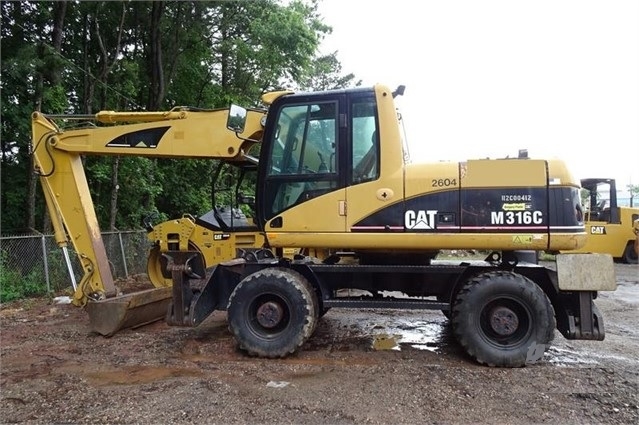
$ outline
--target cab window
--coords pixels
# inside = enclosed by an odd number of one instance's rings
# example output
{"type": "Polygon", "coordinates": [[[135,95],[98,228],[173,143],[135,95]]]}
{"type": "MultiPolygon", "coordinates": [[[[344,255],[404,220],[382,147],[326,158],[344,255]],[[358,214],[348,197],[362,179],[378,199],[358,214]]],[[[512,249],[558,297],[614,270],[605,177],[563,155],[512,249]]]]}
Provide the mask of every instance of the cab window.
{"type": "Polygon", "coordinates": [[[352,183],[356,184],[368,181],[376,180],[379,176],[379,136],[377,130],[376,118],[375,99],[372,97],[353,102],[351,107],[352,125],[351,124],[352,134],[352,183]]]}
{"type": "Polygon", "coordinates": [[[279,112],[275,134],[268,160],[266,186],[267,198],[271,204],[266,206],[266,215],[268,219],[289,208],[337,188],[338,183],[336,166],[337,162],[337,101],[285,106],[279,112]]]}

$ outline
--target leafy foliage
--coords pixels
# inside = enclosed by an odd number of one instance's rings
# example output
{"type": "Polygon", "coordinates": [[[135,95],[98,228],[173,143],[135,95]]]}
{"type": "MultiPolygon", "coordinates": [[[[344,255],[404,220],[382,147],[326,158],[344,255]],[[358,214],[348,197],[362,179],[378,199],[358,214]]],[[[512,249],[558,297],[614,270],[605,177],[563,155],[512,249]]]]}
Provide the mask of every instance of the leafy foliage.
{"type": "Polygon", "coordinates": [[[33,269],[25,276],[18,270],[9,267],[4,250],[0,254],[0,303],[6,302],[27,297],[44,295],[47,291],[42,270],[33,269]]]}
{"type": "MultiPolygon", "coordinates": [[[[334,54],[321,56],[319,50],[321,39],[332,30],[317,13],[317,0],[258,0],[254,1],[119,2],[91,1],[68,2],[2,1],[2,78],[0,82],[2,107],[1,162],[2,183],[1,192],[1,225],[4,232],[30,227],[45,231],[45,208],[42,194],[31,170],[29,117],[34,110],[52,113],[93,114],[100,110],[142,110],[149,107],[165,109],[183,105],[205,108],[226,107],[232,102],[254,107],[264,91],[284,88],[308,90],[338,88],[356,84],[353,74],[342,75],[341,65],[334,54]]],[[[163,218],[180,216],[184,213],[199,214],[211,209],[211,177],[216,161],[98,157],[86,156],[85,168],[100,226],[127,229],[140,227],[142,218],[153,211],[163,218]]]]}

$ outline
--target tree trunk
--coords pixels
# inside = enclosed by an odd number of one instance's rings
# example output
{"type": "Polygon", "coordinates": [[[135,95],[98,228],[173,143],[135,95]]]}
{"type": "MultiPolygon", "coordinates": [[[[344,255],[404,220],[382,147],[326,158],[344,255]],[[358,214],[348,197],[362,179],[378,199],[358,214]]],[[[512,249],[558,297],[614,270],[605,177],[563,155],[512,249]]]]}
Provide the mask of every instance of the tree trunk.
{"type": "Polygon", "coordinates": [[[150,86],[148,110],[160,110],[164,98],[165,92],[161,37],[160,26],[161,18],[164,6],[164,2],[160,1],[154,1],[152,5],[150,28],[149,64],[151,80],[150,86]]]}
{"type": "Polygon", "coordinates": [[[83,17],[83,31],[82,29],[83,39],[82,43],[84,55],[83,56],[83,87],[84,85],[82,104],[83,113],[88,114],[93,113],[93,101],[95,85],[95,82],[91,75],[91,68],[88,54],[89,50],[90,30],[90,20],[87,12],[83,17]]]}
{"type": "MultiPolygon", "coordinates": [[[[118,35],[116,43],[113,49],[113,58],[110,62],[108,47],[104,43],[99,20],[96,15],[94,22],[95,24],[95,31],[102,58],[99,79],[101,83],[101,98],[100,109],[104,109],[111,106],[107,101],[109,93],[108,90],[108,78],[115,64],[116,64],[121,47],[122,34],[124,29],[124,24],[126,13],[126,6],[123,2],[122,10],[118,27],[118,35]]],[[[113,231],[115,228],[118,206],[118,196],[119,184],[118,180],[119,162],[119,157],[115,157],[112,161],[110,206],[109,215],[109,229],[113,231]]]]}
{"type": "Polygon", "coordinates": [[[126,4],[122,2],[122,10],[118,27],[118,34],[116,43],[113,49],[113,58],[110,62],[108,48],[104,43],[99,20],[97,15],[94,20],[95,25],[96,37],[102,58],[101,61],[101,67],[98,79],[101,83],[101,109],[109,108],[107,100],[109,95],[108,88],[108,77],[117,61],[121,46],[122,35],[124,30],[124,25],[126,14],[126,4]]]}
{"type": "Polygon", "coordinates": [[[109,229],[115,232],[116,228],[117,206],[119,186],[118,181],[119,161],[120,157],[115,155],[112,162],[111,187],[110,207],[109,222],[109,229]]]}
{"type": "MultiPolygon", "coordinates": [[[[56,1],[54,5],[53,14],[52,45],[56,54],[60,54],[62,44],[63,28],[67,5],[67,1],[56,1]]],[[[60,85],[61,77],[61,70],[57,67],[50,67],[50,72],[47,78],[52,86],[60,85]]],[[[59,63],[58,58],[51,63],[59,63]]]]}

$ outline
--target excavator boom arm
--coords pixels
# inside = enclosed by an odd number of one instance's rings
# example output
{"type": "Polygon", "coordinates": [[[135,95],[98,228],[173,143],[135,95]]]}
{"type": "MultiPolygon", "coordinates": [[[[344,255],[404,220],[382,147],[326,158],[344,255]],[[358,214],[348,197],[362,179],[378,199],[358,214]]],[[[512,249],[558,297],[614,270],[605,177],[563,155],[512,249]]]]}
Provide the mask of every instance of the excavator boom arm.
{"type": "MultiPolygon", "coordinates": [[[[116,123],[115,125],[85,127],[64,131],[60,131],[52,120],[46,115],[37,112],[32,115],[33,138],[35,145],[33,155],[44,153],[42,165],[46,167],[50,153],[37,151],[38,147],[50,147],[49,152],[60,151],[79,154],[104,155],[121,155],[178,158],[213,158],[229,160],[240,159],[261,139],[262,129],[261,120],[266,112],[262,110],[249,110],[244,131],[237,135],[225,127],[229,109],[219,109],[211,111],[199,112],[186,111],[161,113],[147,113],[113,112],[100,112],[95,115],[94,121],[116,123]],[[159,119],[161,114],[166,114],[164,119],[159,119]]],[[[72,115],[67,119],[73,119],[72,115]]]]}
{"type": "Polygon", "coordinates": [[[61,130],[53,119],[73,120],[79,117],[74,115],[50,116],[37,112],[32,115],[32,125],[34,172],[39,175],[48,210],[51,216],[57,244],[65,249],[71,243],[82,265],[83,275],[79,283],[74,286],[73,304],[83,306],[90,300],[107,299],[117,295],[91,196],[82,161],[82,155],[109,155],[178,158],[204,158],[234,161],[253,159],[249,154],[250,149],[260,141],[262,134],[262,120],[265,110],[248,110],[244,132],[237,134],[227,128],[228,108],[207,111],[174,110],[165,112],[143,112],[139,113],[104,111],[92,116],[80,116],[81,120],[91,118],[94,124],[69,130],[61,130]],[[94,122],[114,124],[98,126],[94,122]]]}

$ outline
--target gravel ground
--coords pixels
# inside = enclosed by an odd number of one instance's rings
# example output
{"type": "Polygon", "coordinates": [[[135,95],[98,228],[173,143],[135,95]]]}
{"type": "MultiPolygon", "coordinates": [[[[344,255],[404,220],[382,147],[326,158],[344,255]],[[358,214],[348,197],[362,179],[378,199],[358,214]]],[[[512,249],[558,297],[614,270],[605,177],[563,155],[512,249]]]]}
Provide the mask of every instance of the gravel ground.
{"type": "Polygon", "coordinates": [[[639,424],[639,266],[617,264],[616,269],[619,288],[615,293],[600,293],[597,303],[605,319],[607,336],[604,341],[567,341],[557,332],[554,344],[541,362],[518,369],[503,369],[480,366],[467,357],[452,338],[444,315],[435,311],[331,310],[322,319],[315,333],[297,354],[278,360],[251,358],[238,351],[227,328],[225,314],[218,311],[197,328],[170,327],[161,321],[135,330],[123,330],[109,339],[89,333],[87,316],[82,309],[69,305],[57,305],[45,298],[1,305],[0,386],[0,422],[5,423],[145,423],[272,423],[329,424],[466,423],[639,424]]]}

